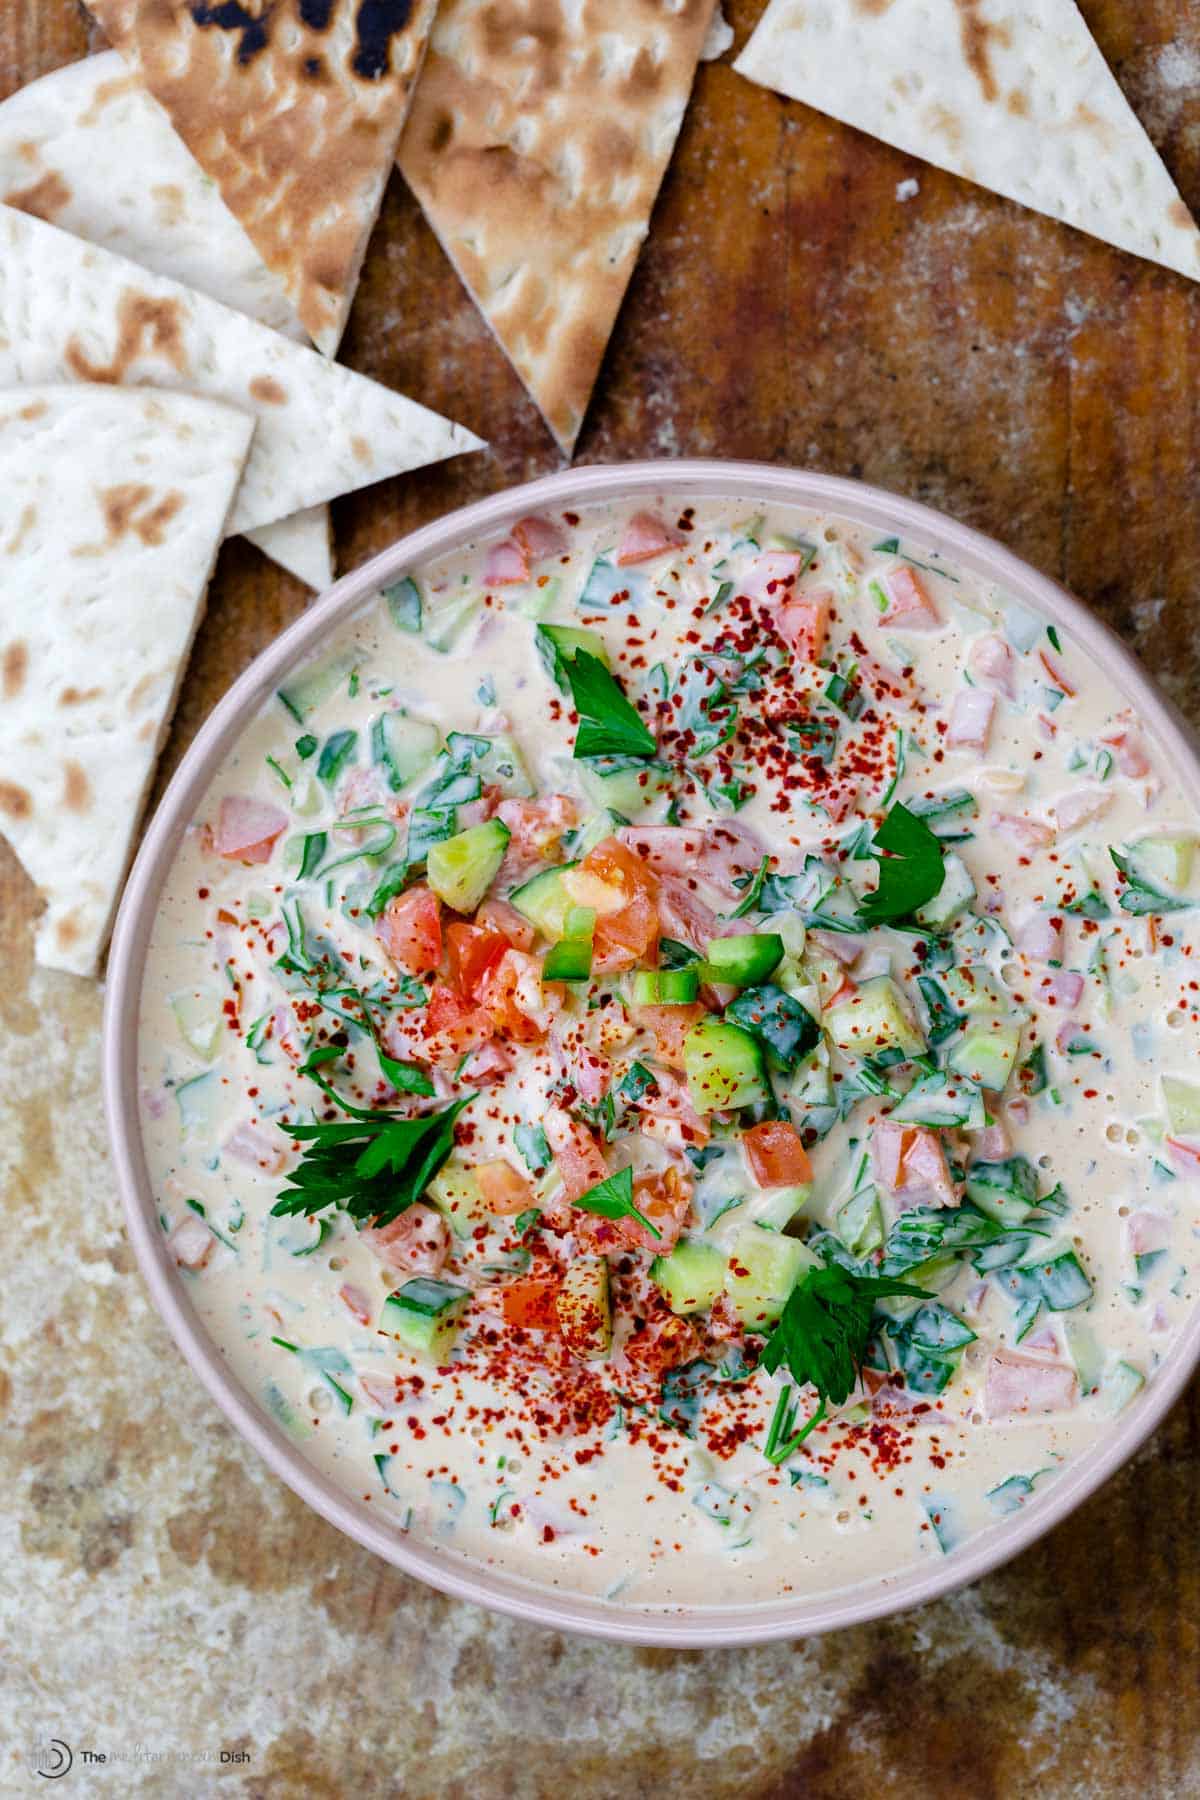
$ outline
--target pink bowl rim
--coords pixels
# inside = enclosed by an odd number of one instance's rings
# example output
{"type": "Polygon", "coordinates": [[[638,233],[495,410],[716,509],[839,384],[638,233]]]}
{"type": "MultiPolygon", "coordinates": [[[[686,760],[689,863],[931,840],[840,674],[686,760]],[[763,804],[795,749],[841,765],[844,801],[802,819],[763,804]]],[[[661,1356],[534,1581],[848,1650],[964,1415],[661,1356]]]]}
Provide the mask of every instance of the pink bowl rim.
{"type": "Polygon", "coordinates": [[[520,516],[546,508],[568,510],[606,501],[643,501],[668,492],[689,502],[723,498],[811,507],[915,540],[1067,629],[1115,680],[1159,739],[1193,806],[1200,804],[1200,762],[1186,726],[1122,643],[1064,588],[988,537],[921,504],[856,480],[757,463],[696,459],[569,468],[472,503],[412,532],[337,583],[244,670],[198,732],[150,822],[123,896],[109,954],[103,1037],[103,1073],[107,1126],[129,1235],[155,1304],[185,1359],[236,1430],[289,1487],[335,1527],[391,1564],[449,1595],[537,1625],[619,1642],[669,1647],[726,1647],[804,1637],[867,1622],[931,1601],[982,1577],[1029,1546],[1086,1500],[1135,1453],[1180,1396],[1200,1360],[1200,1305],[1145,1390],[1102,1439],[1068,1465],[1043,1498],[983,1531],[935,1564],[815,1596],[716,1608],[627,1606],[531,1584],[434,1545],[409,1539],[323,1476],[243,1390],[195,1315],[165,1246],[144,1162],[138,1117],[137,1020],[144,958],[159,893],[184,828],[229,747],[292,666],[379,589],[412,566],[507,530],[520,516]]]}

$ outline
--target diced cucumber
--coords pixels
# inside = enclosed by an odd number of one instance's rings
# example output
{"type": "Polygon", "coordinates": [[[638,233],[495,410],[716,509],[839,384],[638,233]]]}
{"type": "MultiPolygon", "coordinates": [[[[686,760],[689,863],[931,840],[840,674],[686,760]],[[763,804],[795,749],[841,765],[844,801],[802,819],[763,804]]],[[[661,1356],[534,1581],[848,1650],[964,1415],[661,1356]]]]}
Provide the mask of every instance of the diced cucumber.
{"type": "MultiPolygon", "coordinates": [[[[594,952],[594,938],[590,931],[585,934],[568,930],[568,934],[551,946],[544,960],[542,972],[544,980],[583,981],[590,979],[594,952]]],[[[587,913],[591,909],[573,908],[572,913],[587,913]]]]}
{"type": "Polygon", "coordinates": [[[1071,1244],[1056,1243],[1036,1256],[1027,1256],[1015,1266],[1016,1274],[1036,1282],[1042,1303],[1052,1312],[1066,1311],[1085,1304],[1092,1298],[1094,1289],[1071,1244]]]}
{"type": "Polygon", "coordinates": [[[788,1098],[792,1106],[805,1110],[828,1106],[833,1102],[833,1081],[827,1045],[822,1041],[810,1054],[799,1063],[788,1089],[788,1098]]]}
{"type": "Polygon", "coordinates": [[[177,1084],[173,1091],[179,1113],[181,1128],[184,1134],[212,1127],[213,1113],[220,1090],[215,1072],[211,1070],[177,1084]]]}
{"type": "Polygon", "coordinates": [[[544,936],[556,941],[565,935],[567,917],[576,903],[563,884],[562,877],[565,869],[576,866],[573,862],[540,873],[513,891],[508,897],[511,904],[544,936]]]}
{"type": "MultiPolygon", "coordinates": [[[[484,756],[476,761],[475,766],[483,785],[499,789],[504,798],[531,798],[535,792],[535,787],[516,741],[510,734],[495,733],[487,741],[489,746],[484,756]]],[[[449,741],[452,745],[456,734],[451,734],[449,741]]]]}
{"type": "Polygon", "coordinates": [[[564,694],[570,691],[564,666],[580,649],[599,660],[607,669],[610,665],[606,647],[600,634],[587,628],[547,624],[538,624],[535,634],[535,641],[539,656],[548,673],[564,694]]]}
{"type": "Polygon", "coordinates": [[[914,917],[918,923],[936,930],[948,925],[955,916],[966,908],[975,897],[976,888],[969,871],[960,856],[951,850],[944,857],[944,875],[943,884],[935,896],[915,911],[914,917]]]}
{"type": "Polygon", "coordinates": [[[431,647],[442,653],[447,653],[455,646],[478,616],[481,609],[481,598],[474,594],[467,594],[438,604],[436,609],[426,607],[424,637],[431,647]]]}
{"type": "Polygon", "coordinates": [[[999,1222],[1010,1225],[1021,1224],[1036,1207],[1038,1187],[1037,1174],[1031,1163],[1024,1157],[1017,1156],[998,1162],[976,1161],[969,1166],[966,1177],[966,1196],[978,1209],[999,1222]]]}
{"type": "Polygon", "coordinates": [[[1119,1360],[1105,1376],[1100,1387],[1105,1411],[1111,1415],[1119,1413],[1132,1401],[1145,1385],[1145,1377],[1139,1370],[1124,1360],[1119,1360]]]}
{"type": "Polygon", "coordinates": [[[355,652],[350,648],[325,660],[305,667],[277,690],[277,697],[299,723],[304,723],[312,712],[333,694],[342,681],[348,677],[357,660],[355,652]]]}
{"type": "Polygon", "coordinates": [[[790,1070],[821,1043],[821,1027],[802,1004],[773,983],[767,982],[741,991],[726,1009],[725,1022],[734,1022],[752,1035],[765,1047],[773,1061],[786,1070],[790,1070]]]}
{"type": "Polygon", "coordinates": [[[412,634],[419,634],[422,626],[422,597],[417,582],[410,576],[405,576],[380,591],[386,605],[391,621],[396,628],[412,634]]]}
{"type": "MultiPolygon", "coordinates": [[[[962,1265],[957,1255],[949,1253],[930,1258],[923,1263],[904,1271],[903,1282],[921,1287],[930,1293],[937,1293],[951,1284],[961,1270],[962,1265]]],[[[910,1296],[887,1296],[875,1301],[878,1309],[894,1319],[906,1319],[927,1303],[910,1296]]]]}
{"type": "Polygon", "coordinates": [[[880,976],[863,983],[854,996],[823,1012],[822,1024],[835,1045],[845,1054],[856,1058],[877,1057],[885,1050],[898,1049],[906,1058],[925,1053],[925,1039],[910,1010],[906,998],[890,976],[880,976]]]}
{"type": "Polygon", "coordinates": [[[220,1041],[224,1018],[221,999],[209,990],[185,990],[171,996],[170,1003],[181,1037],[189,1050],[203,1061],[211,1061],[216,1056],[220,1041]]]}
{"type": "Polygon", "coordinates": [[[579,610],[598,612],[617,606],[636,606],[646,596],[649,584],[646,575],[639,570],[617,567],[604,556],[597,558],[579,595],[577,603],[579,610]]]}
{"type": "Polygon", "coordinates": [[[736,1238],[724,1274],[724,1287],[738,1319],[747,1326],[760,1326],[779,1317],[791,1292],[809,1269],[818,1266],[818,1258],[799,1239],[788,1237],[755,1224],[742,1227],[736,1238]]]}
{"type": "Polygon", "coordinates": [[[881,1209],[875,1187],[868,1186],[852,1196],[838,1211],[835,1224],[836,1233],[853,1255],[860,1258],[883,1245],[885,1236],[881,1209]]]}
{"type": "Polygon", "coordinates": [[[655,1257],[650,1266],[650,1274],[674,1314],[683,1315],[707,1310],[723,1290],[726,1270],[726,1256],[716,1246],[694,1238],[681,1238],[669,1255],[655,1257]]]}
{"type": "Polygon", "coordinates": [[[576,1355],[586,1359],[602,1358],[608,1354],[612,1339],[612,1320],[609,1265],[603,1256],[576,1258],[567,1268],[554,1302],[560,1331],[568,1348],[576,1355]]]}
{"type": "Polygon", "coordinates": [[[1069,1319],[1064,1322],[1064,1335],[1068,1352],[1075,1367],[1081,1393],[1085,1396],[1095,1391],[1100,1387],[1103,1376],[1106,1357],[1093,1329],[1083,1320],[1069,1319]]]}
{"type": "Polygon", "coordinates": [[[595,805],[620,813],[626,820],[643,816],[663,802],[671,787],[672,772],[662,764],[639,757],[602,756],[584,758],[575,764],[585,789],[595,805]]]}
{"type": "Polygon", "coordinates": [[[436,1361],[441,1361],[452,1344],[471,1297],[470,1290],[450,1283],[419,1276],[406,1283],[386,1299],[381,1312],[380,1329],[391,1334],[411,1353],[436,1361]]]}
{"type": "Polygon", "coordinates": [[[1148,837],[1136,841],[1129,846],[1126,855],[1132,874],[1152,887],[1164,887],[1175,892],[1186,887],[1191,875],[1197,838],[1189,835],[1172,837],[1148,837]]]}
{"type": "Polygon", "coordinates": [[[633,973],[630,989],[630,1001],[633,1006],[652,1006],[674,1004],[690,1004],[696,1000],[700,982],[698,968],[695,964],[676,969],[639,970],[633,973]]]}
{"type": "Polygon", "coordinates": [[[429,846],[427,854],[427,877],[430,888],[449,906],[461,913],[473,912],[484,898],[502,863],[510,837],[509,829],[498,819],[492,819],[429,846]]]}
{"type": "Polygon", "coordinates": [[[708,1015],[689,1030],[684,1042],[684,1063],[692,1103],[700,1113],[728,1109],[757,1103],[769,1097],[761,1046],[752,1034],[714,1015],[708,1015]]]}
{"type": "Polygon", "coordinates": [[[569,847],[573,855],[582,859],[601,842],[612,836],[625,821],[622,816],[606,809],[589,816],[570,838],[569,847]]]}
{"type": "Polygon", "coordinates": [[[1161,1078],[1163,1097],[1167,1113],[1169,1128],[1172,1134],[1182,1136],[1200,1134],[1200,1087],[1177,1076],[1165,1074],[1161,1078]]]}
{"type": "Polygon", "coordinates": [[[985,966],[978,964],[968,964],[945,970],[940,978],[944,992],[958,1012],[971,1015],[980,1014],[1009,1014],[1012,1006],[1011,997],[985,966]]]}
{"type": "Polygon", "coordinates": [[[476,1227],[491,1223],[491,1216],[485,1204],[478,1180],[473,1170],[452,1156],[428,1185],[424,1195],[445,1218],[455,1236],[469,1238],[476,1227]]]}
{"type": "Polygon", "coordinates": [[[896,1122],[923,1125],[935,1128],[956,1127],[971,1130],[982,1129],[986,1122],[982,1090],[964,1077],[949,1077],[939,1071],[916,1081],[889,1116],[896,1122]]]}
{"type": "Polygon", "coordinates": [[[805,1209],[812,1197],[812,1186],[807,1182],[757,1190],[746,1204],[746,1211],[752,1215],[754,1222],[776,1231],[782,1231],[797,1214],[805,1209]]]}
{"type": "Polygon", "coordinates": [[[947,1060],[950,1069],[994,1093],[1002,1092],[1010,1077],[1019,1053],[1021,1038],[1021,1024],[1019,1020],[995,1018],[989,1015],[976,1020],[951,1048],[947,1060]]]}
{"type": "Polygon", "coordinates": [[[370,737],[372,761],[384,769],[389,787],[393,791],[400,790],[430,767],[440,748],[440,735],[436,726],[430,722],[411,717],[399,709],[382,713],[372,723],[370,737]]]}
{"type": "Polygon", "coordinates": [[[772,932],[748,934],[711,940],[706,946],[703,979],[738,986],[748,986],[766,980],[776,969],[784,956],[784,941],[780,934],[772,932]]]}

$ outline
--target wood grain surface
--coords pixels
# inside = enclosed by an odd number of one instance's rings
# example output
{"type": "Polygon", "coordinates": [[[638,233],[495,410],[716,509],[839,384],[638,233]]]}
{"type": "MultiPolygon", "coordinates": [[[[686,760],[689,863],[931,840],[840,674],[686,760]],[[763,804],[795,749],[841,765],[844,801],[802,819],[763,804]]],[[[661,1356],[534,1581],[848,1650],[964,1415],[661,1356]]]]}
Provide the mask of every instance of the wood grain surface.
{"type": "MultiPolygon", "coordinates": [[[[445,1602],[343,1541],[264,1473],[193,1383],[149,1308],[124,1240],[100,1133],[94,989],[32,971],[32,893],[0,844],[0,913],[4,928],[0,1198],[9,1265],[0,1320],[0,1678],[8,1695],[0,1725],[17,1793],[32,1733],[115,1750],[140,1743],[194,1762],[89,1770],[96,1791],[265,1796],[728,1796],[1182,1796],[1200,1793],[1200,1385],[1125,1472],[1042,1544],[971,1591],[904,1618],[818,1642],[736,1653],[641,1652],[554,1638],[445,1602]],[[222,1746],[250,1759],[220,1769],[198,1759],[222,1746]]],[[[1092,603],[1200,727],[1200,493],[1197,482],[1200,290],[741,81],[724,60],[704,69],[578,448],[579,462],[696,454],[747,457],[860,475],[989,531],[1092,603]]],[[[558,466],[560,456],[397,178],[392,180],[343,349],[346,362],[464,422],[491,441],[490,452],[362,492],[333,507],[343,570],[444,509],[558,466]]],[[[1195,0],[1084,0],[1082,11],[1190,204],[1200,210],[1200,7],[1195,0]]],[[[307,603],[305,591],[244,543],[225,544],[159,782],[229,681],[307,603]]],[[[74,0],[0,0],[0,96],[102,43],[74,0]]],[[[742,46],[763,0],[735,0],[725,8],[742,46]]]]}

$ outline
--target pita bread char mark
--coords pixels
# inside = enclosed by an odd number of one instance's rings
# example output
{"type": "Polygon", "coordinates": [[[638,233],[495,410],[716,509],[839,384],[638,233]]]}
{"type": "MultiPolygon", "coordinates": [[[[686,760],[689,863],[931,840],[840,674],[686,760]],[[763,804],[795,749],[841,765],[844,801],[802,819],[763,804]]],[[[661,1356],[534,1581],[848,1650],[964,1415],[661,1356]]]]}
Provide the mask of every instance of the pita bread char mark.
{"type": "MultiPolygon", "coordinates": [[[[304,343],[308,340],[279,281],[270,271],[153,99],[143,91],[117,51],[109,50],[62,67],[0,102],[0,201],[182,283],[304,343]]],[[[246,533],[269,556],[314,589],[323,590],[334,580],[328,508],[324,505],[246,533]]]]}
{"type": "Polygon", "coordinates": [[[229,533],[247,532],[369,483],[481,445],[473,435],[415,403],[214,301],[31,217],[0,205],[0,387],[80,380],[201,392],[252,415],[258,422],[228,525],[229,533]],[[251,383],[271,382],[271,401],[256,400],[251,383]]]}
{"type": "Polygon", "coordinates": [[[104,945],[145,798],[252,434],[251,415],[193,395],[97,384],[0,393],[0,689],[0,827],[47,903],[35,945],[39,963],[82,975],[94,972],[104,945]]]}
{"type": "Polygon", "coordinates": [[[1200,231],[1092,38],[1074,0],[772,0],[734,67],[749,79],[786,94],[913,155],[1119,247],[1195,279],[1200,278],[1200,231]]]}
{"type": "Polygon", "coordinates": [[[331,357],[339,344],[432,24],[438,0],[216,0],[91,0],[91,9],[108,36],[166,112],[179,135],[284,287],[306,332],[331,357]]]}
{"type": "Polygon", "coordinates": [[[400,167],[449,257],[563,449],[572,450],[683,119],[715,0],[442,0],[425,69],[400,148],[400,167]]]}

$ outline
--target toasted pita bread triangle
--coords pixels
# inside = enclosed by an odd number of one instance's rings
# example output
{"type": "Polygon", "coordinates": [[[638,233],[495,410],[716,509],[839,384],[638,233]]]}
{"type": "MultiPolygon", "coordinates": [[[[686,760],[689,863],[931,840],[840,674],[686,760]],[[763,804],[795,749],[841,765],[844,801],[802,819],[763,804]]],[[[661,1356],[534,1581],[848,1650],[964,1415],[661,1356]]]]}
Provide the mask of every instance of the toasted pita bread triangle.
{"type": "Polygon", "coordinates": [[[424,52],[438,0],[280,0],[264,6],[202,6],[179,0],[90,0],[90,8],[115,46],[171,119],[171,123],[284,288],[305,330],[324,353],[336,354],[424,52]]]}
{"type": "MultiPolygon", "coordinates": [[[[193,288],[303,343],[307,341],[280,279],[273,275],[155,102],[139,84],[116,51],[108,51],[59,68],[0,102],[0,201],[193,288]]],[[[246,534],[269,556],[314,588],[324,589],[333,579],[328,508],[321,505],[246,534]]]]}
{"type": "Polygon", "coordinates": [[[1200,232],[1092,38],[1073,0],[773,0],[734,67],[749,79],[789,95],[912,154],[1120,247],[1191,276],[1200,276],[1200,232]]]}
{"type": "Polygon", "coordinates": [[[250,414],[185,394],[78,385],[0,392],[0,829],[47,901],[35,948],[40,964],[81,974],[93,973],[102,952],[139,818],[254,428],[250,414]]]}
{"type": "Polygon", "coordinates": [[[198,391],[253,413],[258,423],[227,530],[241,533],[396,473],[480,447],[480,440],[440,416],[200,294],[13,209],[0,205],[0,387],[77,380],[198,391]]]}
{"type": "Polygon", "coordinates": [[[451,260],[562,447],[573,446],[680,127],[715,5],[709,0],[538,0],[442,0],[428,58],[400,148],[400,166],[451,260]]]}

